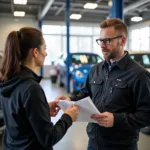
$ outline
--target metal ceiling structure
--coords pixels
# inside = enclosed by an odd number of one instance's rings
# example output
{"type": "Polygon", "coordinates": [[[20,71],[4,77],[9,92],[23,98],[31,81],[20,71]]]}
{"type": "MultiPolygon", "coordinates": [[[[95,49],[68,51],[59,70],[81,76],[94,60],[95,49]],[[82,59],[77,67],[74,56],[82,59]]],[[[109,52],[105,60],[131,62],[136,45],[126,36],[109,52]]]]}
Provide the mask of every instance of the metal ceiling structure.
{"type": "MultiPolygon", "coordinates": [[[[25,17],[28,18],[34,18],[38,20],[41,19],[51,21],[65,21],[66,1],[67,0],[28,0],[27,5],[14,5],[13,0],[0,0],[0,18],[3,17],[14,17],[13,14],[14,11],[25,11],[26,13],[25,17]]],[[[83,22],[94,23],[98,23],[105,19],[109,16],[110,8],[108,5],[109,0],[70,0],[70,14],[75,13],[82,14],[82,18],[79,20],[75,20],[75,22],[83,22]],[[88,3],[86,2],[91,2],[99,4],[97,8],[93,10],[88,10],[83,8],[84,4],[88,3]]],[[[136,16],[142,16],[144,21],[150,19],[150,14],[149,16],[150,8],[150,0],[124,0],[124,19],[127,25],[134,24],[134,23],[130,21],[131,17],[136,16]]]]}

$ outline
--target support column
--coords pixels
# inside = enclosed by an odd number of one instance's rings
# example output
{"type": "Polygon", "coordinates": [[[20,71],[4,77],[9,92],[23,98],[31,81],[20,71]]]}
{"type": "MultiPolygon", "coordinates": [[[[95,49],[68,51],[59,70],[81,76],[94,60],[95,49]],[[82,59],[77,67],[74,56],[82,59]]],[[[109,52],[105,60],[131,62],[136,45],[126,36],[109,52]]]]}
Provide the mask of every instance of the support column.
{"type": "MultiPolygon", "coordinates": [[[[42,20],[39,20],[38,23],[40,31],[41,29],[42,31],[42,20]]],[[[40,76],[43,77],[43,67],[44,66],[40,67],[40,76]]]]}
{"type": "Polygon", "coordinates": [[[66,87],[68,94],[70,91],[70,74],[69,76],[70,72],[69,74],[70,70],[70,0],[66,0],[66,30],[67,32],[66,33],[67,37],[66,35],[67,40],[66,38],[67,44],[66,42],[67,46],[66,45],[67,49],[67,76],[66,79],[67,77],[67,82],[66,87]]]}
{"type": "Polygon", "coordinates": [[[124,19],[123,14],[123,10],[124,2],[123,4],[124,0],[112,0],[112,5],[113,3],[111,10],[110,9],[111,14],[110,12],[110,18],[119,18],[123,20],[124,19]]]}

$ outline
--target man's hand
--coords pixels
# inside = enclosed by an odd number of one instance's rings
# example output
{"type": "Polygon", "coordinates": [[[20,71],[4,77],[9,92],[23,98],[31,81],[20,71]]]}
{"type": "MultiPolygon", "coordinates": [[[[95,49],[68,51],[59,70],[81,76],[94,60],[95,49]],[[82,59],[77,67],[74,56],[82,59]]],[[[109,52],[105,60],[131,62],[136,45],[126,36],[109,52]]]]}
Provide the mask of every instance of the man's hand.
{"type": "Polygon", "coordinates": [[[112,127],[114,123],[114,115],[113,114],[108,112],[103,112],[105,113],[98,114],[94,114],[90,117],[95,120],[99,123],[100,126],[108,127],[112,127]]]}
{"type": "Polygon", "coordinates": [[[53,101],[48,103],[50,108],[50,116],[55,117],[56,116],[60,109],[61,108],[57,105],[59,101],[57,100],[53,101]]]}
{"type": "Polygon", "coordinates": [[[61,96],[57,96],[56,99],[57,100],[70,100],[68,101],[72,100],[67,96],[59,95],[61,96]]]}

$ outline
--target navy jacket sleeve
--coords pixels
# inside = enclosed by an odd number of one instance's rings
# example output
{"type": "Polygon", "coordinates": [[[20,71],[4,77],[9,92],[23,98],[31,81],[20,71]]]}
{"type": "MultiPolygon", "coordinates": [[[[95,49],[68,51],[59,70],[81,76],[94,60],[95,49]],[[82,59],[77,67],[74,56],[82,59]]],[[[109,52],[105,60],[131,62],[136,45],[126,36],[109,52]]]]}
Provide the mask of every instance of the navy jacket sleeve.
{"type": "Polygon", "coordinates": [[[123,113],[118,113],[114,114],[114,118],[115,122],[114,121],[114,126],[119,127],[124,127],[132,129],[139,129],[146,126],[150,126],[150,76],[149,72],[143,71],[143,72],[139,74],[134,84],[133,91],[134,98],[133,102],[135,107],[135,113],[129,113],[131,114],[123,113]]]}
{"type": "Polygon", "coordinates": [[[27,116],[32,127],[34,131],[37,138],[41,144],[42,145],[47,149],[50,148],[60,140],[65,134],[67,130],[72,124],[72,120],[70,116],[66,114],[62,115],[61,119],[54,125],[53,124],[51,121],[50,116],[50,110],[44,93],[40,86],[41,85],[33,85],[25,92],[24,99],[24,106],[27,116]]]}

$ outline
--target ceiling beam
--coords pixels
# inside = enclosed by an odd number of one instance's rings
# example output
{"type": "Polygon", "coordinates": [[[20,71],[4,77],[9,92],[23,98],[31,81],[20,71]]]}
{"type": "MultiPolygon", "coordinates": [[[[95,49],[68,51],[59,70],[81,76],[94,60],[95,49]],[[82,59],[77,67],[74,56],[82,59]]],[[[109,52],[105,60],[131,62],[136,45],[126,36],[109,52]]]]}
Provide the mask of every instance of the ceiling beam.
{"type": "Polygon", "coordinates": [[[52,5],[54,1],[55,0],[48,0],[45,5],[43,9],[42,9],[40,14],[39,12],[38,20],[42,20],[45,16],[52,5]]]}
{"type": "MultiPolygon", "coordinates": [[[[80,12],[84,10],[88,13],[95,13],[104,14],[108,14],[108,11],[106,10],[87,10],[79,8],[70,8],[70,12],[72,13],[72,11],[76,12],[80,12]]],[[[60,10],[61,8],[61,11],[65,11],[65,8],[60,7],[60,9],[52,7],[51,10],[54,10],[52,11],[56,10],[60,10]]]]}
{"type": "Polygon", "coordinates": [[[136,10],[136,8],[145,4],[149,2],[150,2],[150,0],[141,0],[139,1],[124,8],[123,13],[125,14],[129,12],[130,11],[134,11],[135,8],[136,10]]]}
{"type": "Polygon", "coordinates": [[[55,16],[59,15],[61,11],[62,12],[65,8],[65,4],[63,4],[58,10],[55,14],[55,16]]]}
{"type": "MultiPolygon", "coordinates": [[[[83,7],[84,5],[85,4],[77,3],[71,3],[70,5],[73,7],[83,7]]],[[[110,7],[105,5],[100,5],[96,8],[110,9],[110,7]]],[[[63,5],[67,3],[63,2],[54,2],[54,4],[59,5],[63,5]]]]}

